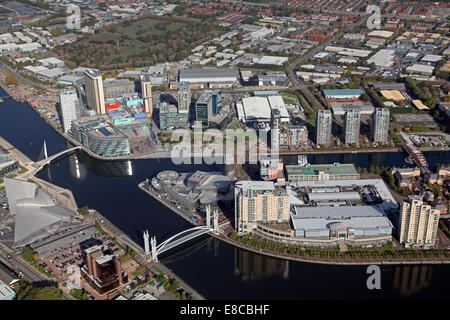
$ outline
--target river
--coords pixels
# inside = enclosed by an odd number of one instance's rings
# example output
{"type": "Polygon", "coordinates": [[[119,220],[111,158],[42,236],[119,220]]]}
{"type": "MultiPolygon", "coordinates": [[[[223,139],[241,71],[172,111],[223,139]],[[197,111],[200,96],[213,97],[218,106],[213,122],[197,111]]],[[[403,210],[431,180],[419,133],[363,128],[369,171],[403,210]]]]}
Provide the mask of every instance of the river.
{"type": "MultiPolygon", "coordinates": [[[[218,240],[205,236],[162,258],[162,262],[208,299],[281,299],[285,300],[300,299],[432,299],[446,297],[450,280],[450,266],[402,266],[382,267],[381,290],[368,290],[366,284],[366,267],[352,266],[334,266],[292,262],[266,257],[235,248],[218,240]]],[[[99,211],[137,242],[143,245],[142,231],[146,229],[160,241],[172,234],[190,226],[187,222],[137,188],[137,184],[163,170],[172,169],[181,172],[197,170],[224,170],[223,166],[191,165],[174,165],[170,159],[154,159],[114,162],[94,160],[81,151],[65,157],[40,172],[39,177],[72,191],[80,207],[86,205],[99,211]]],[[[28,105],[7,98],[0,106],[0,134],[33,160],[40,158],[44,138],[50,155],[65,149],[68,145],[64,138],[55,131],[28,105]]],[[[403,165],[404,157],[403,153],[380,153],[376,154],[361,154],[308,156],[310,163],[352,162],[361,167],[403,165]]],[[[448,162],[449,152],[434,152],[425,154],[432,168],[438,163],[448,162]]],[[[295,162],[297,157],[292,157],[287,161],[295,162]]],[[[0,96],[5,93],[0,88],[0,96]]]]}

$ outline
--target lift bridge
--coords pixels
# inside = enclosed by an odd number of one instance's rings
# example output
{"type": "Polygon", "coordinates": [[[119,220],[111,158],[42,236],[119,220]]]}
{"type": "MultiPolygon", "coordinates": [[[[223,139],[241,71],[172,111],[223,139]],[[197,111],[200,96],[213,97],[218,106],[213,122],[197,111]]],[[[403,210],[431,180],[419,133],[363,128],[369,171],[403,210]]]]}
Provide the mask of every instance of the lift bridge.
{"type": "Polygon", "coordinates": [[[145,254],[150,256],[154,262],[158,262],[158,255],[159,255],[175,247],[200,236],[206,234],[210,232],[214,232],[215,234],[219,234],[218,212],[219,211],[215,210],[213,216],[213,224],[211,227],[211,209],[209,205],[206,208],[206,226],[197,226],[180,232],[157,245],[156,241],[156,237],[149,238],[148,230],[143,231],[144,242],[144,246],[145,254]]]}

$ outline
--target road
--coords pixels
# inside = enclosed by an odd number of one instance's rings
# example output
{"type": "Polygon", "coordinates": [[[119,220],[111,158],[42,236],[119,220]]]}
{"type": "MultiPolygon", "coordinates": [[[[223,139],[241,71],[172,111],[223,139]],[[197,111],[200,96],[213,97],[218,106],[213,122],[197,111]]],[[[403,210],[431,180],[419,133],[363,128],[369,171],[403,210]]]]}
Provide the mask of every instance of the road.
{"type": "Polygon", "coordinates": [[[3,69],[7,70],[7,71],[15,76],[19,81],[31,86],[44,90],[45,90],[57,93],[61,90],[57,89],[56,89],[41,85],[34,82],[30,80],[23,77],[14,70],[11,67],[4,63],[0,61],[0,68],[3,69]]]}
{"type": "MultiPolygon", "coordinates": [[[[298,59],[291,64],[288,69],[288,75],[295,89],[299,89],[313,104],[316,110],[324,109],[322,105],[315,97],[308,88],[306,84],[297,77],[295,71],[298,65],[302,63],[306,60],[311,58],[324,48],[330,45],[334,42],[341,36],[342,32],[336,32],[333,36],[326,41],[298,59]]],[[[366,22],[366,13],[359,21],[348,26],[343,31],[348,32],[351,30],[360,26],[366,22]]]]}

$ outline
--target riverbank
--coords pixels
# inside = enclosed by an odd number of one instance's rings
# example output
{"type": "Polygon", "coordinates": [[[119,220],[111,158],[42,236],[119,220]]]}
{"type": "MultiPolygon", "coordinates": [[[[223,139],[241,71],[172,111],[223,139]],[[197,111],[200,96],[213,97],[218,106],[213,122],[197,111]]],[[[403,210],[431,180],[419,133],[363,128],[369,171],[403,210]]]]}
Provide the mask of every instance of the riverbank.
{"type": "MultiPolygon", "coordinates": [[[[175,158],[171,151],[158,151],[147,153],[137,154],[133,154],[125,156],[111,157],[106,157],[96,154],[81,144],[70,135],[61,131],[61,128],[56,125],[53,121],[40,112],[37,105],[36,106],[25,100],[23,102],[31,108],[42,118],[59,134],[69,142],[75,146],[81,147],[84,152],[95,159],[107,161],[121,161],[145,159],[170,158],[175,158]]],[[[279,150],[279,156],[288,155],[298,155],[302,154],[309,155],[334,154],[347,154],[370,153],[402,152],[402,147],[392,147],[390,148],[360,148],[356,149],[352,148],[324,149],[292,150],[279,150]]],[[[10,88],[4,84],[0,84],[3,90],[16,101],[22,100],[11,92],[10,88]]],[[[421,151],[449,151],[450,147],[442,147],[440,148],[422,148],[421,151]]],[[[203,153],[199,155],[192,153],[192,157],[203,157],[203,153]]],[[[216,157],[224,157],[226,154],[217,154],[216,157]]]]}
{"type": "MultiPolygon", "coordinates": [[[[386,258],[372,259],[370,258],[357,260],[353,258],[344,257],[337,259],[331,259],[312,257],[299,256],[281,252],[276,252],[264,249],[257,248],[232,239],[226,235],[220,234],[218,235],[212,232],[207,234],[225,242],[235,247],[259,254],[265,255],[270,257],[292,261],[318,264],[335,265],[352,265],[356,266],[361,265],[370,265],[374,264],[385,265],[417,265],[440,264],[450,264],[450,258],[419,258],[415,259],[401,258],[386,258]]],[[[153,198],[184,219],[194,226],[197,226],[189,217],[187,213],[161,198],[151,189],[147,182],[141,182],[138,186],[141,190],[153,197],[153,198]]]]}
{"type": "Polygon", "coordinates": [[[181,287],[190,294],[193,300],[206,300],[206,299],[165,265],[159,262],[157,263],[149,262],[143,248],[135,242],[126,234],[115,225],[109,221],[106,217],[102,215],[96,210],[91,210],[91,212],[87,218],[94,224],[99,225],[102,229],[105,232],[116,242],[120,244],[124,248],[129,247],[139,254],[133,258],[138,261],[142,265],[149,267],[156,265],[160,269],[167,275],[175,279],[179,282],[181,287]]]}

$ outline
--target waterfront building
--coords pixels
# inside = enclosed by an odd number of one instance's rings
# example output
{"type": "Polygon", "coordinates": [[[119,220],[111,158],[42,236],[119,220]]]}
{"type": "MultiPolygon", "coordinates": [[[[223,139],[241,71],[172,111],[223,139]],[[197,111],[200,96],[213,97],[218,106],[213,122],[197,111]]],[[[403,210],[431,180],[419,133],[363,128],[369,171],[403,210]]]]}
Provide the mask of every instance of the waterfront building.
{"type": "Polygon", "coordinates": [[[84,72],[85,84],[85,89],[87,102],[87,106],[97,112],[97,114],[106,114],[104,93],[102,76],[101,73],[95,71],[87,68],[84,72]]]}
{"type": "Polygon", "coordinates": [[[348,145],[349,144],[353,144],[358,145],[359,143],[360,129],[360,114],[359,110],[355,109],[350,109],[345,112],[344,132],[344,143],[348,145]]]}
{"type": "Polygon", "coordinates": [[[373,142],[378,143],[385,144],[387,143],[389,124],[390,121],[389,110],[388,108],[376,108],[372,116],[372,136],[373,142]]]}
{"type": "Polygon", "coordinates": [[[402,202],[401,207],[399,221],[399,242],[406,247],[418,247],[428,249],[433,248],[435,244],[439,221],[440,212],[424,202],[420,199],[413,196],[402,202]]]}
{"type": "Polygon", "coordinates": [[[258,236],[281,243],[290,243],[304,246],[321,247],[334,247],[341,241],[353,246],[379,245],[392,241],[392,232],[393,226],[385,214],[391,210],[397,208],[397,203],[382,179],[359,179],[357,180],[342,180],[302,181],[279,183],[285,187],[289,195],[290,209],[290,222],[272,223],[259,223],[253,231],[258,236]]]}
{"type": "Polygon", "coordinates": [[[188,82],[183,82],[179,84],[178,91],[178,112],[181,113],[188,113],[190,108],[192,96],[190,88],[188,82]]]}
{"type": "Polygon", "coordinates": [[[277,186],[272,182],[252,181],[238,181],[235,186],[235,228],[239,234],[246,234],[257,228],[257,223],[276,223],[287,222],[289,219],[289,212],[290,208],[289,197],[285,189],[277,186]]]}
{"type": "Polygon", "coordinates": [[[62,124],[64,132],[69,132],[71,128],[72,121],[80,117],[81,113],[78,95],[77,90],[73,87],[62,89],[59,96],[60,100],[60,108],[62,120],[62,124]]]}
{"type": "Polygon", "coordinates": [[[347,180],[352,180],[361,178],[353,164],[343,164],[335,163],[333,164],[301,165],[286,165],[287,178],[289,182],[302,181],[326,181],[347,180]]]}
{"type": "Polygon", "coordinates": [[[152,87],[152,86],[149,75],[141,75],[140,77],[141,95],[142,99],[143,99],[145,111],[149,116],[151,118],[153,111],[152,87]]]}
{"type": "Polygon", "coordinates": [[[199,171],[179,174],[175,171],[167,170],[159,173],[152,180],[152,188],[157,191],[162,191],[168,194],[172,200],[176,201],[176,204],[182,206],[186,209],[193,210],[198,206],[203,207],[209,204],[214,207],[217,207],[219,202],[229,202],[233,200],[234,193],[231,188],[232,180],[228,177],[219,172],[207,172],[199,171]]]}
{"type": "Polygon", "coordinates": [[[84,264],[81,270],[81,276],[96,292],[102,295],[108,293],[128,282],[128,275],[123,271],[119,257],[107,246],[95,245],[84,250],[83,253],[84,264]]]}
{"type": "Polygon", "coordinates": [[[5,178],[4,180],[6,193],[8,198],[8,203],[15,220],[14,235],[14,247],[21,247],[31,243],[35,243],[58,233],[68,228],[73,227],[77,220],[74,212],[68,210],[56,204],[49,194],[35,184],[30,182],[14,179],[5,178]]]}
{"type": "Polygon", "coordinates": [[[4,151],[0,150],[0,178],[15,173],[20,167],[19,162],[8,154],[7,155],[4,151]]]}
{"type": "MultiPolygon", "coordinates": [[[[336,206],[331,207],[327,206],[309,207],[295,207],[295,212],[291,215],[291,219],[296,238],[313,238],[318,240],[337,239],[346,240],[344,239],[357,240],[358,239],[367,241],[371,239],[378,241],[382,239],[389,242],[392,238],[392,225],[380,207],[376,206],[336,206]]],[[[328,195],[329,197],[333,196],[338,197],[345,194],[345,192],[328,195]]]]}
{"type": "Polygon", "coordinates": [[[283,170],[283,164],[280,159],[264,158],[259,160],[259,171],[261,179],[266,180],[271,180],[284,179],[283,170]]]}
{"type": "Polygon", "coordinates": [[[317,112],[316,121],[316,142],[317,146],[325,145],[328,146],[330,145],[331,132],[332,126],[332,116],[330,110],[320,110],[317,112]]]}
{"type": "Polygon", "coordinates": [[[306,147],[308,144],[308,132],[306,126],[282,126],[280,133],[280,146],[297,147],[306,147]]]}
{"type": "Polygon", "coordinates": [[[105,118],[98,116],[89,116],[72,121],[71,134],[75,139],[95,154],[106,157],[111,157],[124,156],[130,154],[130,145],[129,138],[112,125],[106,122],[105,118]]]}

